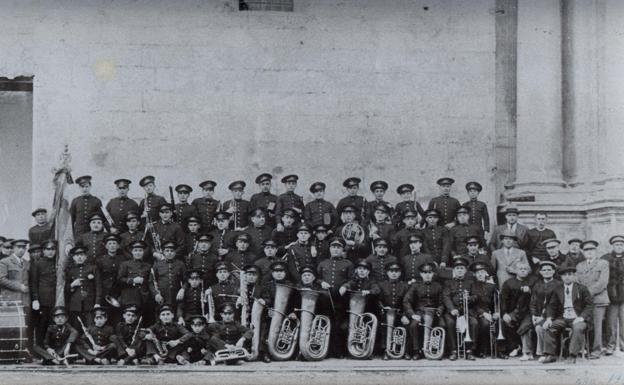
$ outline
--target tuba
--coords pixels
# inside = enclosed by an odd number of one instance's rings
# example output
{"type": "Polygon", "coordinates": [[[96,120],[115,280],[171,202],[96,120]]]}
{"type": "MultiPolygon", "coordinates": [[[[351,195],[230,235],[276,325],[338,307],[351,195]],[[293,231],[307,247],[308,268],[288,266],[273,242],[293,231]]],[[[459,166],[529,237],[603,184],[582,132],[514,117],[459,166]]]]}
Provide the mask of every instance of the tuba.
{"type": "Polygon", "coordinates": [[[439,326],[431,328],[424,324],[425,331],[424,336],[423,353],[426,358],[432,360],[440,360],[444,354],[445,334],[445,329],[439,326]]]}
{"type": "Polygon", "coordinates": [[[385,326],[387,327],[386,340],[386,354],[393,359],[399,359],[403,357],[405,351],[407,339],[407,335],[405,327],[399,326],[394,326],[395,324],[397,313],[397,309],[393,308],[386,308],[386,322],[385,326]]]}
{"type": "Polygon", "coordinates": [[[232,360],[240,360],[249,359],[250,353],[244,348],[236,348],[232,349],[224,349],[215,351],[214,356],[215,356],[214,361],[216,363],[220,362],[224,362],[232,360]]]}
{"type": "Polygon", "coordinates": [[[301,354],[306,361],[315,361],[324,359],[327,355],[329,346],[329,340],[331,329],[331,323],[328,317],[321,315],[314,315],[315,308],[320,292],[308,289],[301,289],[301,309],[294,309],[301,312],[300,319],[299,342],[299,347],[301,354]]]}
{"type": "Polygon", "coordinates": [[[352,292],[350,297],[349,310],[350,315],[349,324],[349,329],[347,347],[350,354],[355,358],[366,359],[371,357],[373,351],[377,328],[378,321],[374,314],[370,313],[363,313],[366,305],[366,297],[358,292],[352,292]]]}
{"type": "Polygon", "coordinates": [[[345,241],[349,240],[353,241],[357,244],[361,244],[364,240],[365,236],[365,232],[363,227],[357,223],[353,222],[349,222],[344,225],[341,232],[342,237],[345,241]]]}
{"type": "Polygon", "coordinates": [[[251,312],[251,327],[253,334],[250,354],[249,359],[250,361],[254,361],[258,359],[259,355],[260,337],[260,332],[263,310],[264,312],[264,305],[263,305],[257,301],[254,301],[251,312]]]}
{"type": "Polygon", "coordinates": [[[280,284],[276,284],[276,289],[273,312],[268,336],[267,347],[272,358],[278,361],[282,361],[290,359],[294,353],[296,346],[296,338],[299,327],[299,321],[290,319],[285,313],[289,298],[293,290],[291,287],[280,284]]]}

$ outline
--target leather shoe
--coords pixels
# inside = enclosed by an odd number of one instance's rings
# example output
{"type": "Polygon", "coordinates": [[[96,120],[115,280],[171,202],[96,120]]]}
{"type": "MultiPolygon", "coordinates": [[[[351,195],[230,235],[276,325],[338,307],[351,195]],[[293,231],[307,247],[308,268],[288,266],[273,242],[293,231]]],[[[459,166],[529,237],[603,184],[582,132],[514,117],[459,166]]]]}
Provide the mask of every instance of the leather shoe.
{"type": "Polygon", "coordinates": [[[449,360],[453,361],[457,360],[457,354],[454,352],[450,354],[449,359],[449,360]]]}
{"type": "Polygon", "coordinates": [[[268,363],[272,362],[271,361],[270,357],[268,356],[270,355],[264,355],[263,360],[263,362],[268,363]]]}
{"type": "Polygon", "coordinates": [[[386,361],[390,359],[389,358],[388,354],[384,354],[383,359],[384,360],[386,361]]]}
{"type": "Polygon", "coordinates": [[[416,361],[418,360],[421,360],[422,359],[422,355],[420,353],[417,353],[411,358],[416,361]]]}
{"type": "Polygon", "coordinates": [[[466,360],[475,361],[476,359],[474,355],[470,352],[467,352],[466,356],[466,360]]]}
{"type": "Polygon", "coordinates": [[[406,360],[410,360],[411,358],[412,357],[408,354],[405,354],[403,358],[406,360]]]}
{"type": "Polygon", "coordinates": [[[550,355],[545,355],[543,361],[540,361],[544,364],[552,363],[556,362],[556,358],[554,356],[550,355]]]}
{"type": "Polygon", "coordinates": [[[575,364],[576,362],[576,356],[570,355],[566,360],[566,364],[575,364]]]}

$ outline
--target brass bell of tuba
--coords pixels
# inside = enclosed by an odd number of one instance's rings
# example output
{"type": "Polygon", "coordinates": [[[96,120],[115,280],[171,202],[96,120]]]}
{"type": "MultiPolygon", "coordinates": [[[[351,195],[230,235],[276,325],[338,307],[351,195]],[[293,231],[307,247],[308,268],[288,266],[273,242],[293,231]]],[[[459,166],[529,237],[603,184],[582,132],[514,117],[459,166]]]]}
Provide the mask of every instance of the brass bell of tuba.
{"type": "Polygon", "coordinates": [[[274,360],[279,361],[289,360],[293,356],[296,346],[297,341],[296,337],[299,329],[299,321],[290,319],[285,313],[289,298],[293,290],[291,287],[279,284],[276,284],[276,291],[273,311],[273,315],[271,319],[267,344],[269,353],[274,360]]]}
{"type": "Polygon", "coordinates": [[[444,353],[445,336],[446,332],[445,329],[439,326],[431,328],[423,324],[425,329],[424,336],[425,336],[423,346],[423,354],[427,359],[434,360],[439,360],[443,357],[444,353]]]}
{"type": "Polygon", "coordinates": [[[350,297],[349,310],[350,315],[347,347],[349,354],[355,358],[364,359],[370,358],[373,352],[378,322],[374,314],[370,313],[363,313],[366,305],[366,297],[358,292],[352,292],[350,297]]]}
{"type": "Polygon", "coordinates": [[[385,325],[387,329],[386,332],[386,354],[393,359],[399,359],[403,357],[405,353],[407,338],[407,333],[405,327],[395,325],[397,313],[397,309],[393,308],[385,308],[386,316],[386,321],[385,325]]]}
{"type": "Polygon", "coordinates": [[[331,323],[328,317],[323,315],[315,315],[315,309],[318,298],[320,294],[318,291],[307,289],[301,289],[301,308],[296,310],[300,311],[299,348],[301,354],[306,361],[316,361],[324,359],[327,355],[329,347],[329,341],[331,329],[331,323]]]}

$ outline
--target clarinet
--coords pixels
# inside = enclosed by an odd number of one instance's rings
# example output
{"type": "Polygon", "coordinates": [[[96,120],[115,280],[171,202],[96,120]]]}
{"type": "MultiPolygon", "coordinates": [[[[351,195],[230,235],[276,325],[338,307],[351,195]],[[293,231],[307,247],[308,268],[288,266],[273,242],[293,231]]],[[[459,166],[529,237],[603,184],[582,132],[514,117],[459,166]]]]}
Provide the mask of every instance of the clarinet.
{"type": "Polygon", "coordinates": [[[95,350],[96,345],[95,341],[93,337],[88,331],[80,317],[77,317],[77,321],[78,320],[80,324],[84,334],[87,338],[91,345],[93,350],[95,350]]]}

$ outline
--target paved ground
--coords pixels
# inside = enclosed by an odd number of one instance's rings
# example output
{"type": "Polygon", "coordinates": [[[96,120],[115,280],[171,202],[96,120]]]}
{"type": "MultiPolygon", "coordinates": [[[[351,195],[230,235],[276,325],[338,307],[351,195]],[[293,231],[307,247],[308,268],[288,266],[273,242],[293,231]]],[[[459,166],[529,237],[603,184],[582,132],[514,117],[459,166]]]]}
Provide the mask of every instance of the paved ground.
{"type": "Polygon", "coordinates": [[[554,385],[563,384],[586,385],[624,385],[624,357],[605,357],[595,361],[581,360],[574,365],[555,363],[546,365],[535,362],[522,363],[517,360],[496,360],[484,359],[473,362],[427,361],[387,361],[377,360],[363,361],[330,359],[314,363],[303,362],[271,363],[246,363],[239,366],[193,367],[170,365],[154,367],[146,366],[120,368],[113,366],[104,367],[76,365],[69,368],[53,367],[44,367],[33,365],[0,366],[0,385],[32,384],[63,385],[74,384],[97,385],[101,384],[138,385],[169,384],[179,385],[212,384],[224,385],[231,384],[261,385],[268,384],[335,384],[356,385],[379,384],[459,384],[463,385],[516,384],[545,384],[554,385]]]}

